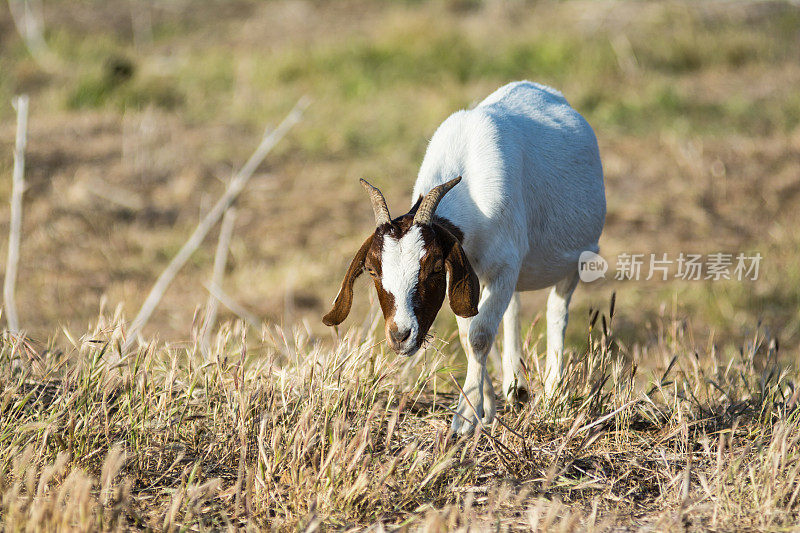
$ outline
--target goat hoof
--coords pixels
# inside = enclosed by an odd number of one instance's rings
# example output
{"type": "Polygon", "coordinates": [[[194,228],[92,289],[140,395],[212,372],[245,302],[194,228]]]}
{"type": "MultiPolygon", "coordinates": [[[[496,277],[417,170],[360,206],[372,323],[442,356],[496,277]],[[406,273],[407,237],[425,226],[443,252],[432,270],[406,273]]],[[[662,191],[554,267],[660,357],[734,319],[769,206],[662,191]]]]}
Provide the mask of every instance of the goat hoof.
{"type": "Polygon", "coordinates": [[[456,439],[462,436],[473,434],[476,429],[481,425],[488,429],[494,421],[495,413],[492,411],[485,414],[479,420],[473,413],[467,414],[463,413],[454,415],[450,431],[452,438],[456,439]]]}
{"type": "Polygon", "coordinates": [[[530,401],[530,396],[528,391],[525,387],[517,386],[510,389],[507,395],[507,402],[512,408],[517,409],[521,408],[522,406],[530,401]]]}
{"type": "Polygon", "coordinates": [[[491,414],[493,417],[493,413],[484,413],[484,405],[481,397],[474,394],[469,403],[461,396],[458,406],[452,420],[451,429],[452,434],[456,437],[473,433],[478,426],[491,414]]]}
{"type": "Polygon", "coordinates": [[[465,421],[460,415],[454,415],[454,417],[451,426],[451,436],[456,441],[459,437],[472,434],[479,423],[475,417],[471,416],[465,421]]]}
{"type": "Polygon", "coordinates": [[[527,384],[515,378],[516,379],[504,383],[504,390],[506,402],[508,406],[515,410],[522,407],[522,405],[530,401],[530,394],[528,390],[527,384]]]}

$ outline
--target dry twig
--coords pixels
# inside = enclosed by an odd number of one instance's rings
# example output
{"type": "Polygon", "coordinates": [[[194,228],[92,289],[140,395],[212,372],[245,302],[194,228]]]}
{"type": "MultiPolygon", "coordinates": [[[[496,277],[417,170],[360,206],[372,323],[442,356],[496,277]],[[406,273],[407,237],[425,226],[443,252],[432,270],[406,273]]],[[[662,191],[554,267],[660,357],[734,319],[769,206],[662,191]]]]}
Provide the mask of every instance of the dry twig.
{"type": "Polygon", "coordinates": [[[29,0],[8,0],[9,10],[15,27],[25,43],[26,47],[33,58],[42,69],[49,72],[55,71],[57,67],[57,61],[55,56],[48,47],[43,36],[42,8],[40,0],[36,2],[35,12],[29,0]]]}
{"type": "Polygon", "coordinates": [[[132,323],[122,350],[126,353],[133,344],[142,328],[147,322],[170,284],[178,272],[202,242],[207,234],[242,191],[256,169],[271,150],[301,118],[304,110],[311,101],[303,96],[277,128],[267,134],[246,163],[234,177],[223,195],[201,221],[187,241],[160,275],[132,323]]]}
{"type": "Polygon", "coordinates": [[[260,322],[258,317],[246,309],[226,293],[218,285],[204,284],[205,287],[213,298],[227,308],[242,320],[254,329],[259,330],[260,326],[260,322]]]}
{"type": "MultiPolygon", "coordinates": [[[[236,211],[233,206],[225,212],[220,231],[215,257],[210,286],[217,288],[221,288],[231,239],[236,217],[236,211]]],[[[201,347],[206,357],[209,349],[211,332],[216,321],[219,303],[220,300],[212,293],[208,299],[205,317],[203,323],[203,330],[201,342],[201,347]]]]}
{"type": "Polygon", "coordinates": [[[9,232],[8,256],[3,288],[5,311],[9,329],[12,333],[18,333],[19,325],[15,299],[15,290],[21,231],[22,203],[22,196],[25,188],[24,177],[24,158],[27,139],[27,130],[28,108],[29,99],[27,95],[22,95],[14,99],[13,104],[17,112],[17,123],[11,202],[11,214],[9,232]]]}

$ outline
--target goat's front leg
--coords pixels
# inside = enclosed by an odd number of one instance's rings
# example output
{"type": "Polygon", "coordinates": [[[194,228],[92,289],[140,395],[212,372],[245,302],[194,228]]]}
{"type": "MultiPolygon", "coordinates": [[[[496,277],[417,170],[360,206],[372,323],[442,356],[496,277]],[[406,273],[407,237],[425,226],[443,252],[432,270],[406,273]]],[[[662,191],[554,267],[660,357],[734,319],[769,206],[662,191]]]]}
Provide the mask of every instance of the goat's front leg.
{"type": "Polygon", "coordinates": [[[491,380],[486,367],[487,356],[492,346],[503,314],[513,294],[517,278],[512,273],[496,277],[492,283],[483,287],[478,314],[470,319],[458,318],[459,334],[467,356],[467,373],[461,397],[451,425],[452,432],[458,434],[468,434],[479,424],[489,425],[494,420],[496,409],[496,402],[491,380]]]}

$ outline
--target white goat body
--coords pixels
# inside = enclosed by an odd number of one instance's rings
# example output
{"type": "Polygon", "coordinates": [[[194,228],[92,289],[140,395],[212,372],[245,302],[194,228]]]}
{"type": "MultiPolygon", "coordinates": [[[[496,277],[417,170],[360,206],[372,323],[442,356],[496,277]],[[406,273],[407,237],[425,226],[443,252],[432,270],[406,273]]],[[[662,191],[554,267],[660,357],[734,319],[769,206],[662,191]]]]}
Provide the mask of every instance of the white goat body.
{"type": "MultiPolygon", "coordinates": [[[[574,110],[556,89],[523,80],[501,87],[473,109],[456,112],[443,122],[430,141],[413,191],[414,199],[458,175],[463,180],[440,201],[435,214],[450,221],[464,233],[462,246],[481,283],[481,296],[477,317],[458,319],[461,338],[469,359],[465,391],[486,423],[494,416],[494,397],[485,367],[487,355],[504,314],[503,391],[510,399],[517,399],[525,385],[520,373],[519,303],[515,292],[554,286],[548,299],[547,367],[544,391],[552,395],[561,375],[561,357],[570,296],[577,283],[579,254],[587,250],[596,253],[605,218],[605,198],[602,169],[596,138],[589,124],[574,110]]],[[[452,427],[458,431],[467,431],[477,422],[471,409],[462,401],[452,427]]]]}
{"type": "Polygon", "coordinates": [[[471,110],[456,112],[443,122],[432,137],[421,166],[412,197],[424,196],[431,188],[462,175],[462,182],[441,199],[435,214],[451,221],[464,232],[463,246],[481,282],[490,282],[498,269],[519,267],[516,290],[525,291],[548,287],[576,271],[579,254],[587,250],[596,252],[605,217],[605,200],[602,169],[596,139],[590,126],[555,89],[531,82],[515,82],[500,88],[471,110]]]}
{"type": "Polygon", "coordinates": [[[352,304],[354,279],[365,270],[372,276],[384,316],[387,342],[398,354],[409,356],[419,349],[446,295],[457,318],[460,338],[468,359],[467,377],[452,428],[457,433],[469,432],[479,423],[489,424],[495,416],[495,396],[485,363],[502,318],[504,324],[503,392],[511,402],[523,400],[530,388],[521,370],[521,347],[518,292],[553,286],[547,304],[547,359],[544,383],[547,396],[554,393],[561,377],[564,333],[567,325],[569,300],[577,284],[579,256],[584,251],[597,252],[605,216],[603,176],[596,139],[589,125],[556,90],[530,82],[516,82],[502,87],[473,109],[452,114],[438,129],[429,143],[414,189],[415,202],[408,213],[392,220],[381,191],[361,180],[369,194],[376,217],[376,229],[362,245],[351,262],[331,311],[322,320],[330,326],[344,321],[352,304]]]}

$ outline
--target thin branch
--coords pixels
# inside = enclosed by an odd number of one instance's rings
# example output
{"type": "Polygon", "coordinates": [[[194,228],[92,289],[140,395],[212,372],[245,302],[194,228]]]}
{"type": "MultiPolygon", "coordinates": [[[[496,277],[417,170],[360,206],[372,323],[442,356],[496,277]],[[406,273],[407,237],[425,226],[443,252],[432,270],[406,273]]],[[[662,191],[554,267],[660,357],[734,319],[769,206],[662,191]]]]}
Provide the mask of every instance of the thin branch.
{"type": "MultiPolygon", "coordinates": [[[[215,287],[222,287],[222,283],[227,260],[229,247],[234,227],[236,215],[235,207],[230,207],[225,213],[221,226],[214,262],[210,286],[215,287]]],[[[206,308],[206,312],[203,323],[203,331],[201,341],[201,349],[207,354],[209,348],[211,332],[216,322],[218,311],[219,299],[210,293],[206,308]]]]}
{"type": "Polygon", "coordinates": [[[252,327],[257,330],[260,328],[260,322],[257,316],[252,313],[239,304],[218,286],[204,284],[205,287],[214,298],[245,322],[252,327]]]}
{"type": "Polygon", "coordinates": [[[14,99],[13,104],[17,112],[17,123],[11,202],[11,214],[9,236],[8,255],[3,289],[5,309],[9,330],[16,334],[19,330],[19,325],[15,299],[15,290],[20,243],[22,208],[22,197],[25,186],[24,179],[24,159],[27,140],[27,127],[29,99],[27,95],[22,95],[14,99]]]}
{"type": "Polygon", "coordinates": [[[184,245],[161,274],[154,285],[136,317],[132,323],[123,347],[123,352],[127,352],[131,347],[177,273],[200,245],[209,231],[213,227],[242,191],[256,169],[270,151],[301,118],[304,110],[310,102],[308,98],[302,97],[280,125],[263,138],[260,144],[247,162],[231,181],[224,194],[201,221],[184,245]]]}
{"type": "Polygon", "coordinates": [[[133,33],[133,38],[134,46],[139,49],[153,42],[153,34],[151,10],[150,2],[140,2],[135,0],[131,0],[129,7],[131,15],[131,22],[133,33]]]}
{"type": "Polygon", "coordinates": [[[44,71],[52,72],[57,69],[57,61],[55,56],[48,47],[44,39],[43,34],[41,15],[41,2],[37,6],[37,15],[34,14],[29,0],[8,0],[9,10],[15,27],[25,43],[26,47],[33,58],[44,71]]]}

